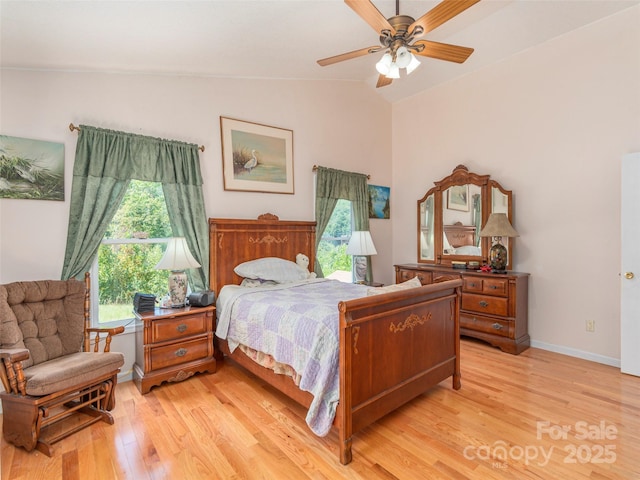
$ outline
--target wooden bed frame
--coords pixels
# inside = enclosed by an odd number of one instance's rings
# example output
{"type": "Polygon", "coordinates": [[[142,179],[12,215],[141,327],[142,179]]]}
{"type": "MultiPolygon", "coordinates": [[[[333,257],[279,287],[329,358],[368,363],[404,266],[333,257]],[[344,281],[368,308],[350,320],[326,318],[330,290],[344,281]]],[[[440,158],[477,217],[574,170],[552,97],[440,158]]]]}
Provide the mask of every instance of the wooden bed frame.
{"type": "MultiPolygon", "coordinates": [[[[352,458],[352,435],[444,380],[452,376],[453,389],[460,389],[459,332],[459,309],[461,280],[454,280],[396,292],[369,296],[339,303],[340,341],[340,395],[334,426],[338,429],[340,458],[341,464],[348,464],[352,458]]],[[[210,236],[210,285],[217,295],[224,284],[239,284],[242,280],[233,271],[235,266],[245,261],[272,256],[295,261],[296,254],[305,253],[313,266],[315,258],[315,222],[301,221],[281,221],[273,214],[264,214],[256,220],[209,218],[210,236]]],[[[272,370],[261,367],[238,349],[231,354],[226,341],[216,338],[216,351],[223,353],[240,365],[307,408],[312,400],[311,394],[298,389],[289,376],[275,374],[272,370]]]]}

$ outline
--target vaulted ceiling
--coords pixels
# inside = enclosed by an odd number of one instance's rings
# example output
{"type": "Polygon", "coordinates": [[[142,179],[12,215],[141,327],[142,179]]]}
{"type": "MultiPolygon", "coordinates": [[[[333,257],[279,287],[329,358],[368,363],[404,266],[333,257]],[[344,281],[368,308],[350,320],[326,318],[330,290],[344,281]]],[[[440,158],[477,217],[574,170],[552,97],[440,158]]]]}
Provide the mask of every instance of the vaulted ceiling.
{"type": "MultiPolygon", "coordinates": [[[[0,64],[2,68],[64,71],[115,72],[227,77],[320,80],[330,79],[364,82],[374,90],[378,75],[374,67],[382,52],[324,67],[315,63],[319,59],[378,44],[378,34],[341,0],[283,0],[119,1],[14,1],[0,0],[0,64]]],[[[413,74],[375,91],[390,102],[395,102],[446,81],[484,67],[571,31],[638,4],[640,0],[482,0],[423,38],[470,47],[476,50],[463,65],[424,57],[420,66],[413,74]]],[[[437,5],[438,1],[400,0],[399,13],[417,18],[437,5]]],[[[396,1],[374,0],[374,4],[386,18],[395,15],[396,1]]]]}

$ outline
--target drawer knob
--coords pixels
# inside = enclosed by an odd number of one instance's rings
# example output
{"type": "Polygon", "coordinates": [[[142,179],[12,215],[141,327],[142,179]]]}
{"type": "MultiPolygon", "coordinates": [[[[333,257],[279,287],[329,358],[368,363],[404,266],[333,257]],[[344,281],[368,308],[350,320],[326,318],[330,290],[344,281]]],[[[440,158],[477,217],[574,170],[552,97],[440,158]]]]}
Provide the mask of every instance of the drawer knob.
{"type": "Polygon", "coordinates": [[[489,303],[483,300],[484,301],[480,301],[479,304],[482,307],[486,307],[490,304],[489,303]]]}
{"type": "Polygon", "coordinates": [[[476,287],[476,283],[470,283],[470,287],[476,287]]]}
{"type": "Polygon", "coordinates": [[[492,324],[492,327],[497,330],[502,330],[503,328],[504,327],[500,324],[496,322],[497,323],[492,324]]]}
{"type": "Polygon", "coordinates": [[[176,329],[177,329],[178,332],[182,333],[187,330],[187,325],[183,324],[179,324],[181,325],[178,325],[176,329]]]}
{"type": "Polygon", "coordinates": [[[490,285],[489,287],[490,289],[494,289],[494,290],[498,288],[496,285],[490,285]]]}
{"type": "Polygon", "coordinates": [[[175,353],[176,356],[178,357],[182,357],[187,354],[187,349],[183,348],[179,348],[175,353]]]}

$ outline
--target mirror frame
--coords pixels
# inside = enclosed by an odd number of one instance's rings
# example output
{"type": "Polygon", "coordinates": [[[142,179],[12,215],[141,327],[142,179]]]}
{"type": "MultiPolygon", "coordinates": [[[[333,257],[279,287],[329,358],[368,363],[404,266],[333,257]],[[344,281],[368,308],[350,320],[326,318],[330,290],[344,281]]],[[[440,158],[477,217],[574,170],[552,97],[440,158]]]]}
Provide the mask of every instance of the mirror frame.
{"type": "MultiPolygon", "coordinates": [[[[481,256],[444,254],[443,248],[444,238],[443,212],[445,207],[443,200],[443,195],[450,187],[471,184],[479,186],[481,191],[481,229],[484,227],[491,213],[493,200],[492,196],[494,187],[507,198],[507,216],[513,225],[513,203],[512,192],[503,188],[496,180],[491,179],[489,175],[481,175],[471,172],[463,165],[458,165],[449,176],[434,182],[435,186],[429,190],[425,194],[417,203],[417,255],[418,263],[436,264],[450,267],[454,261],[478,261],[482,265],[488,264],[489,251],[491,247],[491,238],[485,237],[481,239],[481,256]],[[426,259],[421,256],[421,205],[433,194],[434,214],[434,252],[433,259],[426,259]]],[[[508,238],[504,243],[508,250],[508,263],[506,269],[511,271],[515,252],[513,238],[508,238]]]]}

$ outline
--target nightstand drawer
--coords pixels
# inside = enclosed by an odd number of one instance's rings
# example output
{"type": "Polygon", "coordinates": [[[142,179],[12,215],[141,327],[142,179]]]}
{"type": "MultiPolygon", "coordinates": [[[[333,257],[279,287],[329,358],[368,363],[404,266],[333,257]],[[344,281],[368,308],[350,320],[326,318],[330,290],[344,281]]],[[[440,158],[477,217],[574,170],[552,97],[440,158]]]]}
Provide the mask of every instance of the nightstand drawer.
{"type": "Polygon", "coordinates": [[[462,303],[461,308],[464,310],[482,313],[489,315],[494,315],[507,316],[508,312],[508,299],[506,298],[494,297],[486,295],[480,295],[468,293],[462,293],[462,303]]]}
{"type": "Polygon", "coordinates": [[[168,345],[150,348],[150,370],[152,371],[176,365],[187,363],[194,360],[204,358],[211,354],[209,344],[212,340],[207,336],[203,336],[195,339],[168,345]]]}
{"type": "Polygon", "coordinates": [[[473,315],[466,313],[460,313],[460,328],[465,328],[480,332],[484,332],[507,337],[510,335],[510,323],[508,320],[504,320],[487,317],[483,317],[479,315],[473,315]]]}
{"type": "Polygon", "coordinates": [[[205,311],[200,314],[185,316],[178,316],[165,318],[156,320],[151,324],[152,330],[151,343],[154,343],[177,339],[204,333],[211,329],[209,325],[211,321],[211,316],[207,316],[205,311]]]}

